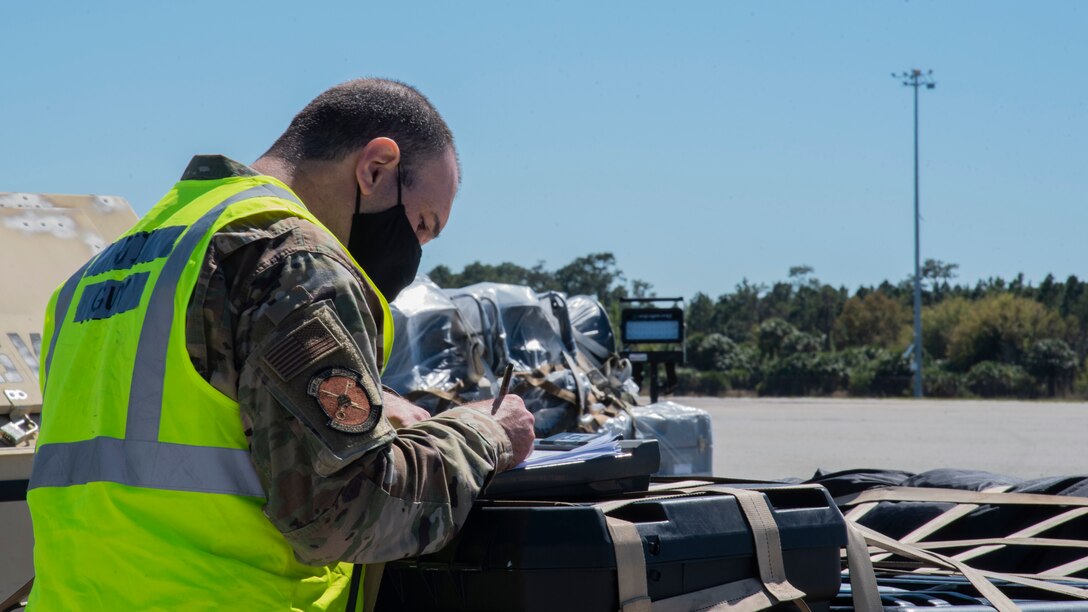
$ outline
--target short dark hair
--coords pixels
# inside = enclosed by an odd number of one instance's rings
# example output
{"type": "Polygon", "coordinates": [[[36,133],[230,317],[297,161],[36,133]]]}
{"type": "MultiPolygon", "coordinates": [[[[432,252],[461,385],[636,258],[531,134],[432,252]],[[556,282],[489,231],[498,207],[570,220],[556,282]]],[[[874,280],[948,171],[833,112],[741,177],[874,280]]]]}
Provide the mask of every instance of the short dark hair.
{"type": "Polygon", "coordinates": [[[406,185],[411,184],[411,164],[453,147],[453,135],[446,123],[428,99],[416,89],[399,81],[374,78],[362,78],[343,83],[326,90],[301,110],[265,155],[297,162],[307,160],[339,161],[377,137],[388,137],[397,142],[401,152],[401,178],[406,185]]]}

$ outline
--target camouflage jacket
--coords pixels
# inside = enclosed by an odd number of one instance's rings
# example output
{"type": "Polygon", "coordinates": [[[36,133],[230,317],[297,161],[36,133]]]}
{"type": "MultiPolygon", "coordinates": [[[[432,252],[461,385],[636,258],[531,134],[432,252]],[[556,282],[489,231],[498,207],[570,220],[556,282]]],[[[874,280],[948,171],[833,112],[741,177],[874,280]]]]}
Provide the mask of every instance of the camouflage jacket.
{"type": "MultiPolygon", "coordinates": [[[[382,392],[378,383],[381,341],[380,304],[333,236],[303,219],[272,214],[232,223],[214,236],[187,311],[187,347],[195,368],[219,391],[238,401],[253,461],[267,493],[266,515],[290,542],[300,560],[313,564],[336,561],[381,562],[434,551],[443,546],[463,523],[476,495],[493,472],[507,468],[513,456],[508,437],[487,413],[461,407],[395,432],[380,411],[382,392]],[[376,412],[378,421],[358,432],[346,431],[313,391],[322,374],[351,372],[376,412]]],[[[254,173],[252,169],[220,156],[197,156],[182,179],[212,179],[254,173]]]]}

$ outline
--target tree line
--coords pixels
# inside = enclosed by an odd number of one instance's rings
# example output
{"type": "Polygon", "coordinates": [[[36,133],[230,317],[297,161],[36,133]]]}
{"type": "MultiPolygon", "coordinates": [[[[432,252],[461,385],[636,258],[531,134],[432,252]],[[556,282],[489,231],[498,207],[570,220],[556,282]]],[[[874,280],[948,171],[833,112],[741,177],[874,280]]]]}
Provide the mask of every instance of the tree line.
{"type": "MultiPolygon", "coordinates": [[[[717,394],[901,396],[909,394],[913,372],[911,359],[913,279],[859,287],[854,291],[820,282],[811,266],[790,267],[787,279],[769,285],[742,280],[733,290],[714,298],[700,291],[686,303],[687,367],[680,369],[678,393],[717,394]]],[[[1019,275],[1011,280],[994,277],[971,284],[956,282],[957,264],[929,259],[922,268],[923,375],[925,395],[943,397],[1088,397],[1088,372],[1084,371],[1088,344],[1088,283],[1072,275],[1061,281],[1049,275],[1036,286],[1019,275]]],[[[528,269],[511,263],[492,265],[475,262],[457,273],[442,265],[429,274],[439,286],[454,287],[485,281],[517,283],[545,290],[597,296],[618,322],[619,298],[653,296],[651,284],[625,278],[612,253],[594,253],[549,272],[542,263],[528,269]]]]}

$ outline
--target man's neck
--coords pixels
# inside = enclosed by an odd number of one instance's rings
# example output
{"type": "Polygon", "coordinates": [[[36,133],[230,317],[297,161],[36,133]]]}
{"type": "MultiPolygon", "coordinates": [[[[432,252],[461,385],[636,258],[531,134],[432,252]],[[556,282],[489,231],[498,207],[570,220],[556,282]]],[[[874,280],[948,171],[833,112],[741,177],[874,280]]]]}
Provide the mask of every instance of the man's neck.
{"type": "Polygon", "coordinates": [[[295,181],[295,177],[297,173],[294,165],[283,159],[265,156],[258,159],[249,166],[263,175],[271,176],[279,180],[293,189],[292,183],[295,181]]]}
{"type": "Polygon", "coordinates": [[[333,212],[350,200],[350,195],[331,193],[329,187],[336,184],[332,179],[336,170],[323,164],[301,166],[281,158],[265,156],[253,163],[251,167],[262,174],[274,177],[289,187],[302,201],[309,211],[321,221],[342,240],[346,239],[347,227],[341,227],[344,220],[333,212]]]}

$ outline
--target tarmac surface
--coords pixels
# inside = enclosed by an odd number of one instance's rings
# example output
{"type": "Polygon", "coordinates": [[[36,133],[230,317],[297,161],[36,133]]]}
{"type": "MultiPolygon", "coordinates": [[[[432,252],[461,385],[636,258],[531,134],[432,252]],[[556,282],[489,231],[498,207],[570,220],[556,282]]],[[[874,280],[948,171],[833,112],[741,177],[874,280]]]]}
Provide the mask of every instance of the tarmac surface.
{"type": "Polygon", "coordinates": [[[860,468],[881,468],[918,472],[938,468],[951,468],[981,470],[1027,478],[1088,473],[1088,402],[1060,402],[884,399],[768,398],[680,398],[662,398],[706,410],[712,415],[714,454],[714,475],[753,479],[810,478],[818,468],[827,472],[860,468]]]}

